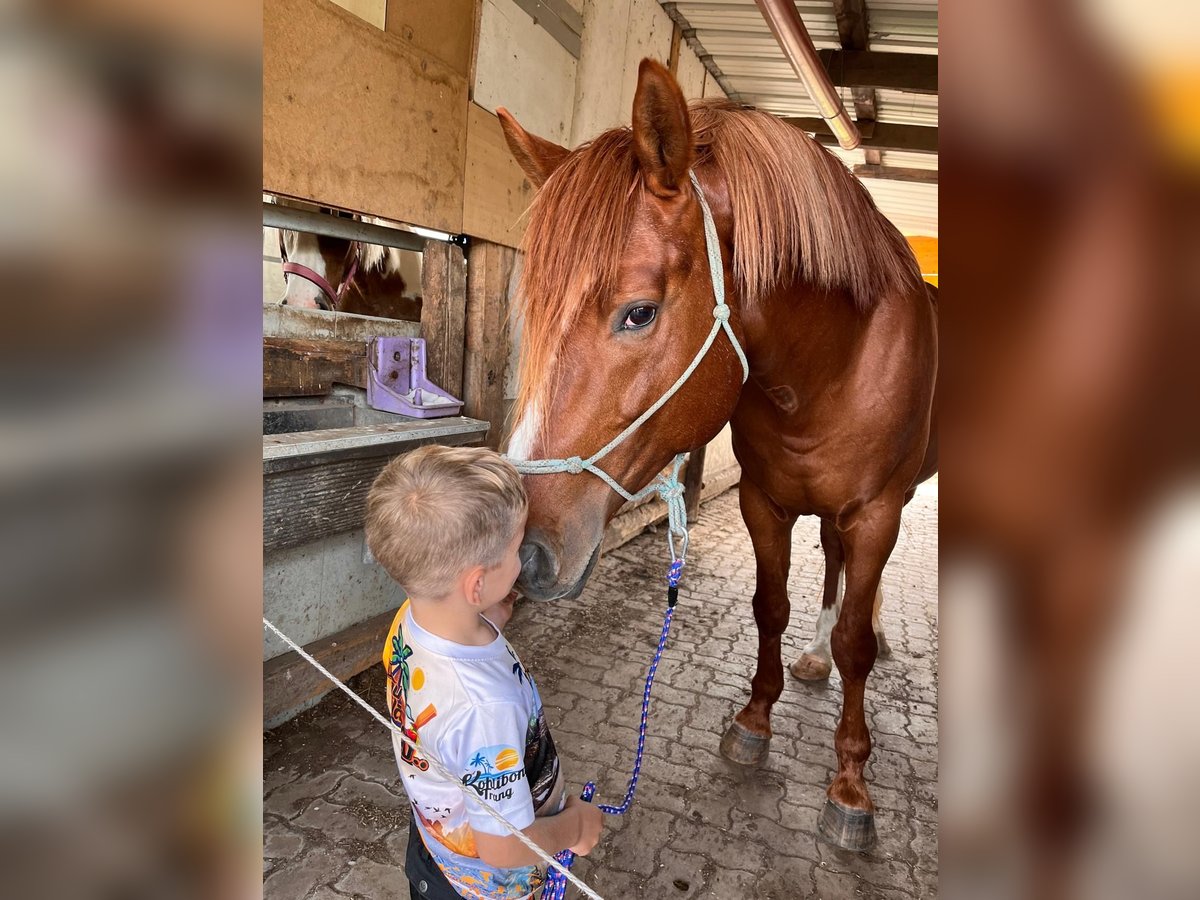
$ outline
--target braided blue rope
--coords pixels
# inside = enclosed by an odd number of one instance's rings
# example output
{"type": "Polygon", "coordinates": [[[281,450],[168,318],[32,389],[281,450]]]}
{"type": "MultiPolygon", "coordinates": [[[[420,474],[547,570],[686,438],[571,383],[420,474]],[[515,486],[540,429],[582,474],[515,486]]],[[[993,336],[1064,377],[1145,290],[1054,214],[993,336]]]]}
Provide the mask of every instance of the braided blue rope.
{"type": "MultiPolygon", "coordinates": [[[[619,806],[601,804],[597,807],[606,815],[624,815],[632,804],[638,784],[644,754],[648,723],[651,694],[656,673],[670,632],[684,560],[676,558],[672,563],[667,575],[668,589],[668,603],[660,636],[652,662],[647,675],[643,695],[637,747],[633,769],[623,801],[619,806]]],[[[568,883],[564,874],[556,869],[549,872],[541,900],[562,900],[568,883]]],[[[555,859],[568,871],[573,864],[576,855],[568,849],[556,854],[555,859]]],[[[593,799],[596,787],[594,782],[588,781],[581,793],[581,799],[588,803],[593,799]]]]}

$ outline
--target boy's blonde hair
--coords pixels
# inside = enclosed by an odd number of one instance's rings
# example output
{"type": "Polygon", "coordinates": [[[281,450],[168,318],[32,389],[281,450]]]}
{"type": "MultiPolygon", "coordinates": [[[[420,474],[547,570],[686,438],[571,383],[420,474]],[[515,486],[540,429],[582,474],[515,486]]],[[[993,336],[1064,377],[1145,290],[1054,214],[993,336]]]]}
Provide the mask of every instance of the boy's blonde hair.
{"type": "Polygon", "coordinates": [[[376,479],[368,495],[365,525],[366,539],[373,556],[408,593],[422,598],[441,598],[450,592],[457,577],[475,565],[490,567],[500,563],[527,510],[527,496],[519,474],[503,457],[489,449],[428,445],[391,460],[376,479]]]}

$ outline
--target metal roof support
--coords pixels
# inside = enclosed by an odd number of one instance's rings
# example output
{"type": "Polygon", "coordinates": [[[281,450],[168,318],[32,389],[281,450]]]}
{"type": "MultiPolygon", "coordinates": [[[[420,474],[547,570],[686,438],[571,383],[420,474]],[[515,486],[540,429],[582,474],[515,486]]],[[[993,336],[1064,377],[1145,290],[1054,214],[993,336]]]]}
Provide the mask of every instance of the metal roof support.
{"type": "Polygon", "coordinates": [[[846,111],[824,67],[821,63],[811,39],[792,0],[754,0],[785,56],[805,86],[823,118],[843,149],[856,149],[861,141],[858,130],[846,111]]]}

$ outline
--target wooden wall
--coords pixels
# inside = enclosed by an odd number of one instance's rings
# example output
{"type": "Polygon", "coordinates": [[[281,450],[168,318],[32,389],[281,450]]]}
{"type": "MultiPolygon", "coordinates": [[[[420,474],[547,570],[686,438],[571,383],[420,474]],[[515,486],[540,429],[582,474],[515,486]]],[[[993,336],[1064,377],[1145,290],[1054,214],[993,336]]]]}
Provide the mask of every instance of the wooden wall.
{"type": "MultiPolygon", "coordinates": [[[[452,232],[461,232],[467,122],[468,82],[465,74],[417,44],[392,31],[383,31],[326,0],[263,0],[263,168],[264,190],[452,232]]],[[[464,3],[440,2],[439,24],[445,29],[471,33],[474,18],[450,15],[464,3]]]]}
{"type": "MultiPolygon", "coordinates": [[[[517,246],[523,230],[522,215],[534,192],[506,151],[494,110],[505,105],[531,132],[572,147],[610,127],[628,125],[640,59],[649,55],[666,62],[672,53],[674,25],[656,0],[564,0],[582,14],[583,26],[578,60],[513,0],[264,0],[264,190],[354,211],[517,246]]],[[[679,41],[676,74],[689,99],[720,92],[686,42],[679,41]]]]}

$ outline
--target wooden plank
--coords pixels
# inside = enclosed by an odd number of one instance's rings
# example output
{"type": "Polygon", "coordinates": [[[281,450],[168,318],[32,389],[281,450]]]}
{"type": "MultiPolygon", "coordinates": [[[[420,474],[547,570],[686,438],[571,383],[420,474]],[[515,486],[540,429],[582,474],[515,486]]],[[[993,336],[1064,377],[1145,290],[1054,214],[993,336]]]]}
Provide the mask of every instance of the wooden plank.
{"type": "Polygon", "coordinates": [[[439,59],[323,0],[263,0],[263,183],[265,191],[456,233],[461,229],[466,130],[467,83],[464,76],[439,59]]]}
{"type": "Polygon", "coordinates": [[[487,423],[462,416],[453,416],[430,419],[419,419],[396,416],[394,422],[269,435],[263,435],[263,468],[266,473],[323,463],[331,459],[370,456],[386,456],[435,440],[449,444],[480,441],[487,430],[487,423]]]}
{"type": "Polygon", "coordinates": [[[456,246],[430,240],[423,254],[421,332],[426,342],[427,375],[432,382],[454,397],[462,398],[463,357],[465,340],[466,266],[462,251],[456,246]]]}
{"type": "Polygon", "coordinates": [[[835,85],[848,87],[883,88],[925,94],[938,94],[938,56],[931,54],[911,54],[868,51],[864,48],[830,49],[818,50],[818,55],[835,85]]]}
{"type": "MultiPolygon", "coordinates": [[[[869,136],[864,132],[861,147],[865,149],[894,150],[911,152],[938,153],[938,128],[932,127],[876,122],[869,136]]],[[[784,117],[784,121],[811,134],[822,144],[836,145],[836,140],[822,119],[815,117],[784,117]]]]}
{"type": "Polygon", "coordinates": [[[833,9],[840,41],[844,47],[851,47],[865,49],[868,45],[869,33],[866,4],[865,0],[833,0],[833,9]]]}
{"type": "Polygon", "coordinates": [[[333,0],[331,1],[382,31],[385,27],[387,0],[333,0]]]}
{"type": "Polygon", "coordinates": [[[519,247],[526,223],[524,214],[534,197],[534,190],[507,146],[497,116],[472,103],[468,115],[467,157],[463,217],[463,229],[467,234],[510,247],[519,247]]]}
{"type": "Polygon", "coordinates": [[[303,309],[264,303],[263,314],[263,335],[268,337],[367,341],[372,336],[420,337],[420,329],[417,323],[399,320],[387,319],[321,310],[303,309]]]}
{"type": "Polygon", "coordinates": [[[386,0],[387,11],[386,30],[413,46],[418,52],[432,55],[466,78],[471,65],[476,13],[480,0],[386,0]]]}
{"type": "Polygon", "coordinates": [[[264,337],[263,342],[263,397],[327,395],[335,383],[365,388],[367,379],[367,344],[359,341],[307,340],[302,339],[264,337]]]}
{"type": "Polygon", "coordinates": [[[705,465],[706,447],[702,447],[690,453],[687,461],[683,485],[686,509],[690,521],[694,521],[699,512],[703,482],[703,474],[705,465]]]}
{"type": "Polygon", "coordinates": [[[627,35],[630,29],[630,0],[610,0],[610,2],[587,4],[584,10],[584,28],[581,41],[581,55],[579,60],[570,140],[567,145],[573,147],[611,127],[630,124],[630,107],[622,105],[622,76],[627,35]]]}
{"type": "Polygon", "coordinates": [[[309,463],[301,467],[263,472],[263,549],[268,552],[295,546],[359,527],[363,524],[366,496],[376,476],[395,455],[432,443],[451,445],[478,444],[484,433],[482,426],[456,433],[438,435],[430,431],[408,435],[403,441],[377,445],[360,450],[363,455],[352,455],[330,460],[321,460],[312,456],[287,462],[309,463]]]}
{"type": "Polygon", "coordinates": [[[670,48],[668,62],[668,69],[670,73],[678,78],[680,54],[680,48],[682,40],[682,31],[678,23],[673,23],[672,28],[670,48]]]}
{"type": "Polygon", "coordinates": [[[676,76],[685,97],[690,100],[703,98],[704,93],[704,84],[707,73],[705,67],[685,41],[680,47],[676,76]]]}
{"type": "MultiPolygon", "coordinates": [[[[628,18],[620,25],[625,37],[623,76],[618,76],[621,92],[618,108],[618,119],[607,126],[630,126],[633,101],[637,86],[639,66],[643,58],[650,57],[662,62],[668,59],[672,32],[674,24],[657,0],[630,0],[628,18]]],[[[614,77],[610,59],[609,78],[614,77]]]]}
{"type": "Polygon", "coordinates": [[[486,110],[494,112],[497,106],[505,106],[528,131],[560,144],[569,143],[575,101],[578,60],[512,0],[482,0],[479,41],[471,99],[486,110]]]}
{"type": "Polygon", "coordinates": [[[510,354],[509,323],[509,305],[510,287],[516,256],[516,250],[484,241],[475,241],[468,250],[467,303],[463,387],[464,413],[468,416],[489,422],[490,427],[485,443],[498,450],[503,436],[505,409],[504,390],[506,370],[510,354]]]}
{"type": "MultiPolygon", "coordinates": [[[[331,636],[310,643],[303,648],[334,675],[344,681],[381,662],[381,652],[396,611],[389,610],[331,636]]],[[[263,663],[263,717],[267,728],[304,703],[321,696],[333,687],[327,679],[294,651],[289,651],[263,663]]]]}
{"type": "Polygon", "coordinates": [[[892,167],[881,165],[865,164],[854,165],[852,170],[855,175],[861,178],[874,178],[899,181],[938,184],[938,170],[901,167],[892,167]]]}

